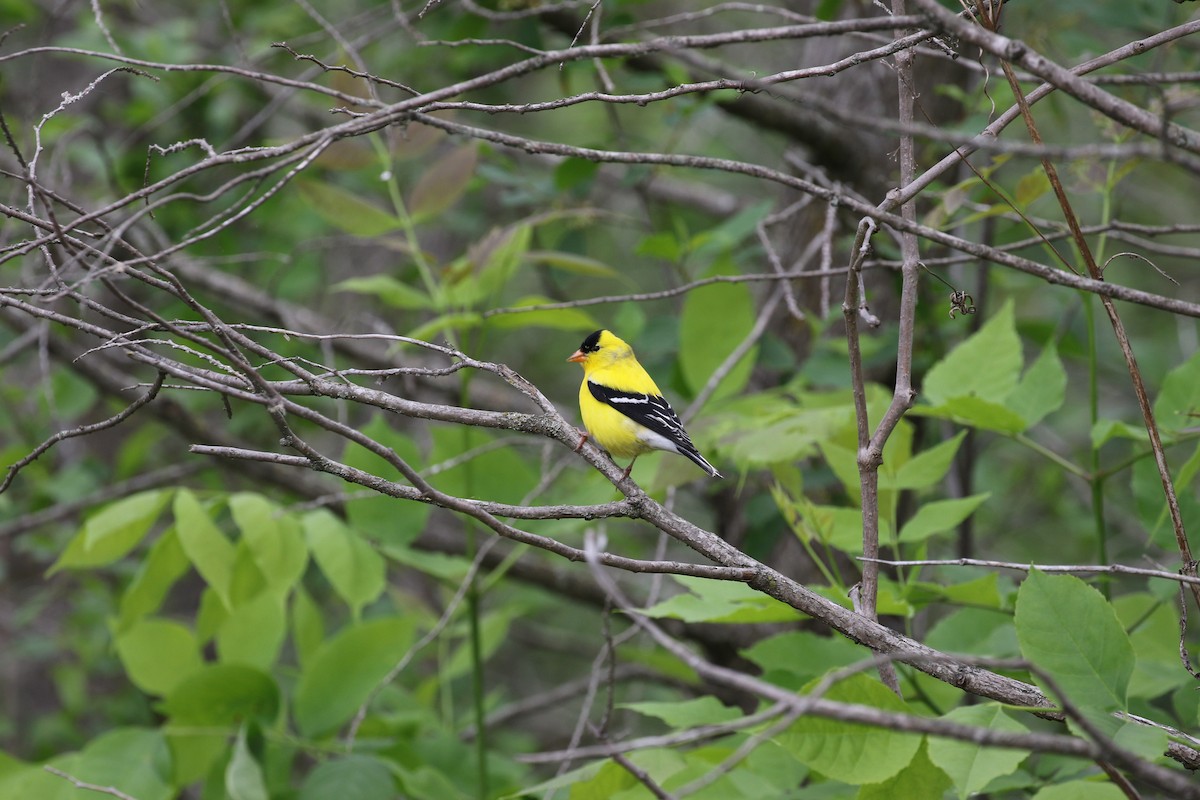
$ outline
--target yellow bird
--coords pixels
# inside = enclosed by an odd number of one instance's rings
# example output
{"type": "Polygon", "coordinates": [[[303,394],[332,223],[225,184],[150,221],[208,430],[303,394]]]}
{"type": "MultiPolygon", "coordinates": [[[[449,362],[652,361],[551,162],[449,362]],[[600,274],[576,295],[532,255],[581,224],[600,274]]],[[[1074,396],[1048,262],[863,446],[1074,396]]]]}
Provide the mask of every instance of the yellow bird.
{"type": "Polygon", "coordinates": [[[691,460],[712,477],[721,478],[720,474],[696,449],[678,417],[653,380],[637,360],[630,345],[607,330],[599,330],[588,336],[568,361],[580,363],[584,371],[579,397],[581,415],[587,431],[575,451],[581,449],[589,435],[613,456],[633,458],[621,479],[628,477],[637,456],[656,450],[673,452],[691,460]]]}

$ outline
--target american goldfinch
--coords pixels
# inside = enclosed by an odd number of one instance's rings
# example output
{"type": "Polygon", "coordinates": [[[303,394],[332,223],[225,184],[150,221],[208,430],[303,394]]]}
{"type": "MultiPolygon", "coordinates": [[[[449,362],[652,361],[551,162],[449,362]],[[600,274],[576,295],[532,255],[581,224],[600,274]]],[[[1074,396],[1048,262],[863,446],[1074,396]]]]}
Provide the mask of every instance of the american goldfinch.
{"type": "MultiPolygon", "coordinates": [[[[589,435],[614,457],[631,457],[635,462],[637,456],[655,450],[673,452],[688,458],[713,477],[723,477],[696,449],[678,417],[653,380],[637,360],[630,345],[607,330],[599,330],[588,336],[568,361],[580,363],[584,371],[579,397],[581,415],[587,431],[576,450],[581,448],[589,435]]],[[[621,479],[627,478],[633,466],[632,460],[621,479]]]]}

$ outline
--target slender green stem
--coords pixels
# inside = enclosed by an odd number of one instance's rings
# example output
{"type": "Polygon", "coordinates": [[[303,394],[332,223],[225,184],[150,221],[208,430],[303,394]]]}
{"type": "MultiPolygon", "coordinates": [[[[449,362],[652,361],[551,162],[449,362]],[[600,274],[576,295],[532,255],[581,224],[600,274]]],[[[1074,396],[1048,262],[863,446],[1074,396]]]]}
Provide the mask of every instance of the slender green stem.
{"type": "Polygon", "coordinates": [[[368,137],[380,161],[383,174],[387,176],[384,181],[397,218],[401,225],[413,262],[417,268],[427,292],[439,308],[441,307],[440,287],[433,274],[431,266],[425,258],[416,231],[414,223],[405,203],[395,176],[394,161],[382,136],[377,134],[368,137]]]}
{"type": "Polygon", "coordinates": [[[1017,442],[1027,447],[1051,461],[1070,473],[1092,483],[1092,474],[1050,449],[1023,434],[1015,434],[1012,438],[1017,442]]]}

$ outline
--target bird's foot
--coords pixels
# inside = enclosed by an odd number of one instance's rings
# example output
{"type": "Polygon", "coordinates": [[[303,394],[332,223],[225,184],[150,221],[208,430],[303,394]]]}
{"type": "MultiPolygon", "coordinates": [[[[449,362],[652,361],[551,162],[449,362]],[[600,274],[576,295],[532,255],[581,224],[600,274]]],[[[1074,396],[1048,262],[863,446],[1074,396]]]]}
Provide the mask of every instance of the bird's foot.
{"type": "Polygon", "coordinates": [[[589,437],[589,433],[582,433],[580,440],[578,444],[574,449],[576,453],[580,452],[589,437]]]}

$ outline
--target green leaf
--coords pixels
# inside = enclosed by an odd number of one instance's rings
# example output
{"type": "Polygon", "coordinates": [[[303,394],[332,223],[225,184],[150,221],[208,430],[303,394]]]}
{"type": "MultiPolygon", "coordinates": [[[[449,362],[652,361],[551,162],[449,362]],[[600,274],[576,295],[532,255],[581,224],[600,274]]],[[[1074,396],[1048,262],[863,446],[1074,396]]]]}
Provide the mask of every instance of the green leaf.
{"type": "Polygon", "coordinates": [[[668,702],[644,702],[622,703],[621,707],[643,715],[663,720],[667,725],[677,729],[730,722],[744,716],[737,708],[725,705],[711,695],[687,700],[668,702]]]}
{"type": "Polygon", "coordinates": [[[225,772],[225,788],[230,800],[270,800],[262,768],[256,760],[247,745],[245,725],[239,731],[230,760],[225,772]]]}
{"type": "Polygon", "coordinates": [[[190,563],[180,544],[176,531],[172,528],[163,533],[151,547],[130,584],[121,596],[117,626],[117,632],[127,630],[131,624],[143,617],[157,612],[171,588],[189,569],[190,563]]]}
{"type": "Polygon", "coordinates": [[[580,186],[589,185],[600,166],[599,161],[592,161],[580,158],[566,158],[556,166],[553,172],[555,188],[561,191],[565,191],[580,186]]]}
{"type": "Polygon", "coordinates": [[[754,233],[760,221],[772,210],[774,203],[769,199],[748,207],[717,225],[707,229],[693,237],[689,247],[696,256],[726,252],[737,246],[754,233]]]}
{"type": "Polygon", "coordinates": [[[171,498],[173,490],[165,489],[137,493],[112,503],[88,519],[81,530],[72,540],[59,558],[48,571],[47,576],[64,569],[90,568],[108,565],[123,557],[145,537],[171,498]]]}
{"type": "Polygon", "coordinates": [[[280,703],[280,692],[273,679],[261,670],[238,664],[212,664],[204,666],[179,682],[162,703],[161,709],[175,726],[230,726],[253,718],[269,726],[278,718],[280,703]]]}
{"type": "Polygon", "coordinates": [[[1200,422],[1197,417],[1189,415],[1200,412],[1200,352],[1196,352],[1185,362],[1169,372],[1163,380],[1162,386],[1154,403],[1154,417],[1165,436],[1174,436],[1181,428],[1196,427],[1200,422]]]}
{"type": "MultiPolygon", "coordinates": [[[[679,340],[687,345],[678,348],[679,364],[684,378],[693,395],[701,391],[717,369],[742,341],[755,325],[756,312],[749,288],[744,284],[715,284],[698,288],[687,294],[680,319],[679,340]]],[[[712,399],[738,394],[746,386],[758,352],[756,344],[738,362],[722,380],[712,399]]]]}
{"type": "Polygon", "coordinates": [[[931,416],[951,420],[958,423],[982,429],[1010,435],[1023,432],[1028,426],[1024,418],[1004,405],[973,396],[964,396],[951,399],[937,406],[919,407],[915,408],[912,413],[922,416],[931,416]]]}
{"type": "MultiPolygon", "coordinates": [[[[890,778],[911,763],[922,741],[922,736],[812,716],[799,719],[786,733],[776,737],[776,742],[802,763],[831,779],[854,785],[878,783],[890,778]]],[[[908,705],[880,683],[861,674],[833,685],[825,695],[826,699],[869,706],[886,711],[909,712],[908,705]]]]}
{"type": "Polygon", "coordinates": [[[607,264],[596,259],[562,251],[529,251],[526,255],[526,259],[532,264],[545,266],[571,273],[591,277],[615,279],[619,280],[623,277],[620,272],[607,264]]]}
{"type": "Polygon", "coordinates": [[[1112,603],[1122,625],[1127,630],[1137,660],[1128,687],[1129,698],[1153,699],[1182,686],[1190,685],[1193,681],[1185,671],[1180,669],[1177,608],[1148,593],[1131,593],[1113,599],[1112,603]]]}
{"type": "Polygon", "coordinates": [[[1017,414],[1025,421],[1026,429],[1032,427],[1049,414],[1059,409],[1064,404],[1067,376],[1055,347],[1052,345],[1045,348],[1039,357],[1025,373],[1013,393],[1006,398],[1005,405],[1017,414]]]}
{"type": "Polygon", "coordinates": [[[260,570],[272,592],[281,597],[287,594],[303,576],[308,563],[308,552],[304,537],[294,516],[260,495],[251,493],[236,493],[229,498],[230,511],[253,557],[254,562],[260,570]]]}
{"type": "Polygon", "coordinates": [[[1014,198],[1018,206],[1025,208],[1051,190],[1050,182],[1044,171],[1039,167],[1035,167],[1018,180],[1014,193],[1014,198]]]}
{"type": "Polygon", "coordinates": [[[313,655],[323,642],[325,635],[325,624],[320,609],[301,585],[293,594],[291,612],[291,627],[293,643],[300,664],[306,667],[313,655]]]}
{"type": "Polygon", "coordinates": [[[408,199],[408,208],[415,221],[422,222],[436,217],[454,205],[465,192],[474,173],[477,161],[477,147],[474,142],[468,142],[449,151],[439,158],[421,174],[408,199]]]}
{"type": "Polygon", "coordinates": [[[910,763],[902,770],[884,782],[863,785],[855,800],[899,800],[903,798],[941,798],[952,783],[947,775],[929,760],[926,742],[921,747],[910,763]]]}
{"type": "MultiPolygon", "coordinates": [[[[595,330],[603,326],[589,314],[579,309],[569,308],[547,309],[499,315],[487,318],[487,324],[491,327],[502,329],[517,329],[529,327],[541,327],[559,330],[586,331],[595,330]]],[[[554,301],[542,296],[525,296],[512,305],[516,308],[546,304],[554,301]]]]}
{"type": "Polygon", "coordinates": [[[331,184],[304,178],[294,181],[300,197],[326,221],[343,231],[362,238],[370,238],[401,229],[404,225],[396,216],[361,199],[355,194],[331,184]]]}
{"type": "Polygon", "coordinates": [[[327,800],[338,797],[351,798],[355,800],[390,800],[396,796],[396,783],[388,766],[377,758],[361,755],[351,755],[346,757],[322,762],[309,773],[301,786],[297,800],[327,800]]]}
{"type": "Polygon", "coordinates": [[[322,645],[304,668],[297,683],[294,696],[294,716],[301,733],[306,736],[327,735],[352,718],[356,711],[409,648],[414,637],[415,622],[410,615],[403,618],[383,618],[350,626],[322,645]]]}
{"type": "Polygon", "coordinates": [[[236,549],[210,519],[209,515],[192,492],[186,489],[179,489],[176,494],[173,508],[176,521],[176,529],[183,549],[192,563],[228,609],[232,604],[230,592],[232,583],[236,549]]]}
{"type": "MultiPolygon", "coordinates": [[[[929,760],[952,778],[960,799],[979,792],[994,779],[1014,772],[1023,760],[1030,755],[1030,751],[1004,748],[982,747],[971,742],[948,738],[930,737],[928,744],[929,760]]],[[[1003,732],[1026,733],[1028,728],[1007,715],[998,704],[989,703],[972,706],[959,707],[943,715],[942,719],[961,724],[1003,732]]]]}
{"type": "Polygon", "coordinates": [[[143,619],[133,624],[114,639],[117,653],[131,682],[141,690],[150,694],[167,695],[182,681],[202,666],[198,645],[191,631],[179,623],[161,619],[143,619]]]}
{"type": "Polygon", "coordinates": [[[905,523],[900,532],[900,542],[913,543],[923,541],[937,534],[953,530],[968,517],[985,501],[990,497],[990,493],[983,493],[962,498],[924,503],[909,521],[905,523]]]}
{"type": "Polygon", "coordinates": [[[429,340],[448,331],[460,331],[469,330],[477,327],[484,321],[481,314],[473,312],[456,312],[440,315],[429,321],[418,326],[407,333],[407,337],[423,340],[429,340]]]}
{"type": "MultiPolygon", "coordinates": [[[[1168,744],[1167,732],[1161,729],[1117,717],[1110,713],[1084,708],[1083,713],[1090,723],[1093,730],[1098,730],[1100,735],[1114,742],[1118,747],[1148,761],[1156,761],[1165,751],[1168,744]]],[[[1076,720],[1068,718],[1068,726],[1072,733],[1083,739],[1092,739],[1093,735],[1086,730],[1076,720]]]]}
{"type": "Polygon", "coordinates": [[[425,292],[398,280],[390,275],[377,274],[369,276],[350,278],[331,285],[330,290],[336,292],[351,292],[373,296],[383,303],[391,307],[407,310],[433,310],[434,302],[425,292]]]}
{"type": "Polygon", "coordinates": [[[803,540],[816,540],[853,556],[862,555],[862,511],[858,508],[812,504],[806,496],[801,496],[793,503],[793,510],[797,516],[793,519],[789,518],[793,531],[803,540]]]}
{"type": "Polygon", "coordinates": [[[952,438],[919,453],[905,462],[890,475],[880,474],[879,483],[881,489],[924,489],[938,484],[948,472],[966,432],[962,431],[952,438]]]}
{"type": "Polygon", "coordinates": [[[862,659],[861,647],[841,636],[824,636],[805,631],[793,631],[783,633],[764,639],[741,651],[742,656],[762,669],[764,678],[778,683],[783,675],[791,678],[786,685],[790,688],[799,688],[800,681],[806,681],[834,669],[856,663],[862,659]]]}
{"type": "Polygon", "coordinates": [[[1050,576],[1032,569],[1018,592],[1015,620],[1018,637],[1024,657],[1051,675],[1068,698],[1077,705],[1109,711],[1125,709],[1128,683],[1135,663],[1133,648],[1113,609],[1098,591],[1073,576],[1050,576]]]}
{"type": "Polygon", "coordinates": [[[721,622],[734,623],[796,621],[799,612],[789,606],[741,583],[680,576],[674,576],[674,580],[689,590],[671,597],[643,611],[645,615],[656,618],[675,618],[690,622],[721,622]]]}
{"type": "Polygon", "coordinates": [[[306,514],[302,520],[307,541],[315,560],[337,593],[349,606],[356,619],[365,605],[375,600],[385,589],[385,564],[383,558],[361,537],[352,533],[340,520],[328,511],[321,510],[306,514]]]}
{"type": "Polygon", "coordinates": [[[221,624],[216,635],[217,652],[222,663],[242,663],[269,671],[276,661],[286,633],[286,622],[283,607],[284,597],[270,592],[263,592],[251,600],[238,606],[221,624]]]}
{"type": "Polygon", "coordinates": [[[975,333],[956,347],[929,370],[923,383],[922,393],[933,406],[941,405],[952,399],[971,396],[1000,405],[1017,386],[1022,363],[1021,344],[1015,328],[1012,300],[1008,302],[975,333]]]}
{"type": "Polygon", "coordinates": [[[1093,425],[1090,435],[1092,447],[1097,449],[1113,439],[1122,438],[1137,441],[1147,442],[1149,438],[1146,429],[1140,425],[1131,425],[1123,421],[1107,419],[1100,419],[1093,425]]]}
{"type": "MultiPolygon", "coordinates": [[[[53,759],[48,763],[84,782],[112,788],[138,800],[169,800],[177,795],[170,783],[170,755],[163,735],[158,731],[139,728],[119,728],[104,733],[86,745],[80,753],[53,759]]],[[[35,800],[71,800],[82,797],[80,791],[69,782],[38,768],[23,782],[2,795],[7,800],[35,800]]]]}
{"type": "MultiPolygon", "coordinates": [[[[383,494],[373,494],[366,497],[353,496],[346,501],[347,520],[355,531],[377,541],[397,543],[411,542],[420,534],[431,511],[431,506],[421,503],[399,501],[383,494]]],[[[422,462],[422,454],[412,439],[392,427],[383,415],[376,415],[366,424],[358,428],[364,435],[389,448],[404,461],[414,465],[422,462]]],[[[397,469],[383,458],[358,445],[347,443],[341,459],[346,464],[391,481],[407,484],[406,480],[397,469]]]]}

